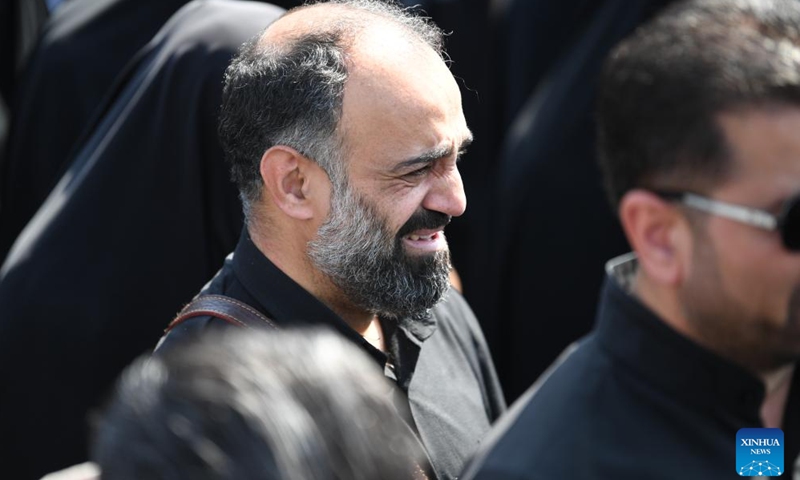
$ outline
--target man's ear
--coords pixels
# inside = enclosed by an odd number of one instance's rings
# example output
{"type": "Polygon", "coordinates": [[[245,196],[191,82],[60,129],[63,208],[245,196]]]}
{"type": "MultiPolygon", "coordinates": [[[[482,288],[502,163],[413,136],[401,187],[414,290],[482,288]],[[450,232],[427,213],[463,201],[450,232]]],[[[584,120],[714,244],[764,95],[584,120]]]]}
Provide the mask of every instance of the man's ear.
{"type": "Polygon", "coordinates": [[[300,220],[307,220],[313,218],[315,213],[314,206],[309,197],[309,193],[312,187],[313,179],[316,175],[312,171],[316,164],[293,148],[281,145],[276,145],[267,150],[263,155],[260,162],[260,174],[264,183],[266,192],[278,208],[290,217],[300,220]]]}
{"type": "Polygon", "coordinates": [[[649,191],[636,189],[626,193],[620,201],[619,212],[622,226],[627,238],[637,255],[639,266],[650,279],[665,285],[676,286],[684,281],[691,254],[691,233],[688,223],[675,206],[649,191]]]}

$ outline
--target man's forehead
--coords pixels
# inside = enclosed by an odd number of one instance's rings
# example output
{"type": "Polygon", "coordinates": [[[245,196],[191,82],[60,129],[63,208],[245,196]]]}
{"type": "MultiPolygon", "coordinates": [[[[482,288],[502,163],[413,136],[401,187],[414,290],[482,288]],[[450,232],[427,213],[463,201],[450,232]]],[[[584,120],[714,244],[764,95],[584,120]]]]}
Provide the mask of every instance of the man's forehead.
{"type": "Polygon", "coordinates": [[[344,93],[343,116],[344,123],[352,126],[352,121],[364,121],[372,125],[401,125],[411,128],[410,122],[422,121],[445,122],[451,125],[455,122],[464,123],[461,102],[460,90],[453,76],[439,55],[428,45],[397,31],[393,32],[378,28],[363,32],[354,46],[349,67],[349,74],[344,93]]]}
{"type": "Polygon", "coordinates": [[[777,191],[784,189],[792,194],[800,188],[800,139],[796,134],[800,126],[800,108],[793,106],[775,106],[746,108],[719,114],[716,118],[729,150],[731,165],[732,180],[738,184],[744,182],[756,186],[764,184],[777,191]]]}
{"type": "Polygon", "coordinates": [[[459,89],[444,66],[440,72],[427,70],[422,64],[418,75],[392,75],[390,70],[379,76],[353,75],[346,86],[341,125],[345,143],[350,147],[360,149],[365,148],[377,154],[371,160],[380,159],[388,167],[396,163],[423,157],[438,158],[448,156],[460,149],[471,136],[461,106],[459,89]],[[435,151],[448,152],[434,155],[435,151]]]}
{"type": "MultiPolygon", "coordinates": [[[[719,125],[732,154],[737,157],[748,158],[765,156],[772,157],[779,157],[785,154],[794,154],[800,145],[796,135],[796,129],[800,123],[800,107],[795,106],[774,104],[740,108],[735,110],[719,113],[716,117],[716,121],[719,125]]],[[[767,166],[760,162],[753,167],[767,166]]]]}
{"type": "Polygon", "coordinates": [[[348,66],[348,83],[356,84],[360,87],[368,87],[402,94],[402,87],[411,83],[424,84],[437,84],[448,83],[448,88],[455,85],[455,81],[446,64],[432,47],[400,26],[388,22],[383,25],[379,24],[370,25],[360,30],[350,46],[348,66]]]}

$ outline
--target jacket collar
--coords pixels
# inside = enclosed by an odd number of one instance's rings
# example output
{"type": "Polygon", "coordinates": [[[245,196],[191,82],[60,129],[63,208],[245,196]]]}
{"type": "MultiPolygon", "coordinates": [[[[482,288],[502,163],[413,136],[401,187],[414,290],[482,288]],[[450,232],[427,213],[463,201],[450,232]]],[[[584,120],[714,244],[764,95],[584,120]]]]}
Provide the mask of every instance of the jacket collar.
{"type": "Polygon", "coordinates": [[[752,426],[760,425],[760,408],[765,393],[763,383],[741,367],[711,352],[675,331],[642,303],[631,293],[632,281],[637,268],[637,262],[634,254],[627,254],[609,261],[607,265],[607,277],[601,299],[596,330],[599,343],[612,356],[648,383],[660,389],[671,397],[682,399],[708,411],[721,410],[752,426]]]}

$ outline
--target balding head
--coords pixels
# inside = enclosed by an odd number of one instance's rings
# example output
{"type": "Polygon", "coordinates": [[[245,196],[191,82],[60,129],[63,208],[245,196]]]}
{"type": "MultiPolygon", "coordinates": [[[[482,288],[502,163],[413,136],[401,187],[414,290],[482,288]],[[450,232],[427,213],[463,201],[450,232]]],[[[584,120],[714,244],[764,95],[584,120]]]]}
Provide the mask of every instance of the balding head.
{"type": "MultiPolygon", "coordinates": [[[[299,7],[289,12],[258,36],[245,44],[226,72],[220,124],[220,137],[223,148],[232,166],[233,179],[238,183],[248,222],[250,206],[261,198],[263,183],[259,169],[260,160],[265,151],[276,145],[289,146],[318,163],[327,173],[334,184],[341,184],[345,178],[341,155],[342,140],[338,130],[341,117],[345,85],[354,62],[358,61],[363,44],[360,40],[368,35],[373,42],[377,32],[384,32],[377,36],[387,39],[386,48],[414,47],[443,56],[441,31],[425,18],[419,17],[393,4],[374,0],[338,0],[299,7]]],[[[384,51],[384,58],[390,59],[393,53],[384,51]]]]}
{"type": "Polygon", "coordinates": [[[414,15],[390,2],[371,0],[334,0],[326,2],[310,3],[291,10],[267,28],[260,37],[259,44],[263,47],[289,44],[309,34],[335,34],[343,38],[343,43],[349,44],[364,30],[370,27],[392,28],[401,29],[408,38],[424,42],[440,55],[443,55],[443,37],[441,31],[426,18],[414,15]]]}

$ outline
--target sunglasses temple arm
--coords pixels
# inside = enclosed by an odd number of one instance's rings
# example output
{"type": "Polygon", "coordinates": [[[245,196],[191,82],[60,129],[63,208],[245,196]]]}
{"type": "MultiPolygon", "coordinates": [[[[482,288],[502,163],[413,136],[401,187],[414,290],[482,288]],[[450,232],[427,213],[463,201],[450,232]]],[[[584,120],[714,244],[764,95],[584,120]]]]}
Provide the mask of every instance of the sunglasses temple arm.
{"type": "Polygon", "coordinates": [[[775,216],[761,210],[735,205],[720,201],[710,199],[690,193],[686,193],[682,199],[682,203],[698,210],[718,216],[723,217],[766,230],[777,230],[779,221],[775,216]]]}

